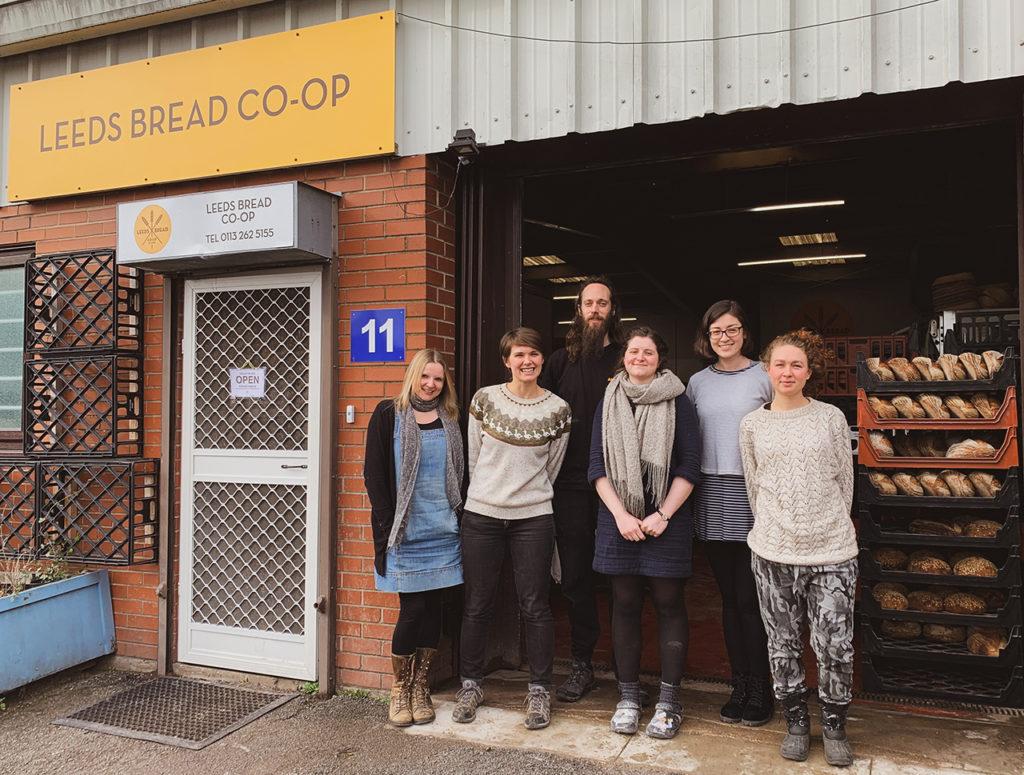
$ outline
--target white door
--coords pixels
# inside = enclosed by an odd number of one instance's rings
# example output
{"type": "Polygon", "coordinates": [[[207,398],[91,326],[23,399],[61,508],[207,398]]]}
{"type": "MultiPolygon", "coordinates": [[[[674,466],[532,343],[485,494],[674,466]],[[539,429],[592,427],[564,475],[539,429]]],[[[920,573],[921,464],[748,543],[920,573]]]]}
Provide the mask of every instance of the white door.
{"type": "Polygon", "coordinates": [[[187,281],[184,308],[180,573],[178,659],[183,662],[306,680],[316,679],[316,598],[321,405],[320,397],[321,273],[301,272],[187,281]]]}

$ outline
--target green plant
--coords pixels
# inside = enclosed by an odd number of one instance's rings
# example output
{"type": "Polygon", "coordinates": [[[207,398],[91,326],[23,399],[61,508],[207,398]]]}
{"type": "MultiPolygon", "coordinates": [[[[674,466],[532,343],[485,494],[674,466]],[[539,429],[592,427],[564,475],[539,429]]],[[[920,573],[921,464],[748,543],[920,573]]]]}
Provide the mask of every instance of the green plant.
{"type": "Polygon", "coordinates": [[[313,682],[305,682],[298,687],[299,692],[305,695],[316,695],[319,691],[319,683],[315,681],[313,682]]]}
{"type": "Polygon", "coordinates": [[[69,578],[74,575],[69,568],[66,558],[71,552],[71,547],[64,538],[58,537],[47,542],[44,546],[44,555],[49,559],[49,563],[37,565],[34,571],[35,577],[44,583],[48,583],[69,578]]]}
{"type": "Polygon", "coordinates": [[[5,697],[0,696],[0,711],[6,711],[7,707],[5,701],[5,697]]]}
{"type": "Polygon", "coordinates": [[[351,699],[369,699],[387,705],[388,699],[384,697],[365,689],[351,688],[345,688],[338,691],[338,695],[344,697],[351,699]]]}
{"type": "Polygon", "coordinates": [[[0,560],[0,595],[8,594],[16,595],[23,591],[33,580],[35,568],[29,557],[20,556],[0,560]]]}

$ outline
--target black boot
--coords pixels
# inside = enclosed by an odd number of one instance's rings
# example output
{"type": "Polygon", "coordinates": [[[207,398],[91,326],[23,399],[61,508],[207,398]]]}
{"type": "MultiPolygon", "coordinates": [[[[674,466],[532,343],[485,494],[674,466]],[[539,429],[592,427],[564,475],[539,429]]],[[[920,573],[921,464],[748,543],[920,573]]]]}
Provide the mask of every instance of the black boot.
{"type": "Polygon", "coordinates": [[[750,676],[748,682],[748,692],[747,701],[742,714],[742,723],[746,726],[762,726],[772,719],[774,708],[774,698],[771,680],[767,678],[755,676],[750,676]]]}
{"type": "Polygon", "coordinates": [[[827,763],[833,766],[850,766],[853,761],[852,749],[846,735],[845,726],[849,705],[832,704],[823,702],[821,706],[821,715],[824,749],[827,763]]]}
{"type": "Polygon", "coordinates": [[[787,726],[787,733],[781,745],[781,754],[784,758],[795,761],[804,761],[808,758],[810,737],[810,721],[805,691],[799,691],[782,698],[783,711],[787,726]]]}
{"type": "Polygon", "coordinates": [[[748,697],[748,686],[749,676],[745,674],[737,674],[732,677],[731,682],[733,688],[729,699],[726,704],[721,707],[720,714],[721,720],[726,723],[737,723],[741,721],[748,697]]]}

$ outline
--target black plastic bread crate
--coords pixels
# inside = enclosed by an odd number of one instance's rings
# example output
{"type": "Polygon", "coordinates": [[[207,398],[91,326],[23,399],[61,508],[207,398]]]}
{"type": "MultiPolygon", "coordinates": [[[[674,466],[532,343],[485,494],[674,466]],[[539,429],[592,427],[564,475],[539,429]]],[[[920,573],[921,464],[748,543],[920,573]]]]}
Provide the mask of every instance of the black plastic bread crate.
{"type": "Polygon", "coordinates": [[[977,615],[956,614],[945,612],[933,612],[910,610],[885,609],[874,598],[872,592],[873,585],[863,584],[861,588],[861,594],[857,604],[857,610],[864,615],[876,619],[886,618],[901,621],[931,622],[954,625],[989,627],[1009,627],[1023,623],[1020,588],[1007,589],[1007,601],[998,611],[977,615]]]}
{"type": "Polygon", "coordinates": [[[1018,347],[1020,321],[1019,308],[1004,308],[1003,309],[971,310],[957,311],[953,332],[960,351],[978,351],[1011,347],[1018,347]]]}
{"type": "MultiPolygon", "coordinates": [[[[945,516],[926,509],[920,516],[910,504],[893,510],[911,512],[900,516],[901,526],[886,525],[882,514],[877,520],[874,513],[884,510],[879,507],[864,506],[858,510],[859,522],[858,537],[861,545],[895,544],[906,546],[931,546],[970,549],[1007,548],[1020,543],[1019,507],[1013,506],[1006,509],[970,513],[970,517],[976,519],[988,519],[1003,524],[995,538],[980,538],[912,533],[904,527],[916,518],[941,521],[945,516]]],[[[892,511],[885,509],[891,515],[892,511]]]]}
{"type": "Polygon", "coordinates": [[[965,350],[976,351],[980,355],[982,349],[1001,349],[1004,354],[1004,361],[995,376],[989,379],[969,380],[901,380],[885,381],[878,379],[868,368],[864,359],[857,362],[857,387],[864,389],[869,395],[884,395],[930,393],[965,393],[1001,391],[1016,384],[1018,366],[1013,348],[991,347],[978,348],[965,348],[965,350]]]}
{"type": "MultiPolygon", "coordinates": [[[[860,466],[858,471],[857,486],[857,504],[899,506],[909,506],[946,509],[952,508],[961,509],[981,509],[1004,508],[1019,504],[1019,475],[1016,467],[1006,470],[999,493],[995,498],[979,497],[945,497],[927,496],[882,495],[869,479],[867,467],[860,466]]],[[[1003,472],[991,470],[986,472],[999,477],[1003,472]]]]}
{"type": "Polygon", "coordinates": [[[24,381],[23,432],[25,454],[51,456],[134,457],[142,455],[143,434],[142,423],[142,380],[141,361],[137,356],[115,355],[98,356],[84,355],[56,359],[25,361],[24,381]]]}
{"type": "Polygon", "coordinates": [[[1018,666],[1010,669],[955,665],[922,665],[918,658],[904,659],[865,655],[862,664],[862,685],[865,692],[899,696],[916,696],[947,700],[960,703],[1020,707],[1024,704],[1024,668],[1018,666]]]}
{"type": "Polygon", "coordinates": [[[140,352],[142,342],[142,273],[138,268],[117,264],[112,251],[96,251],[40,257],[27,261],[25,267],[25,355],[30,357],[77,353],[87,350],[91,353],[140,352]]]}
{"type": "Polygon", "coordinates": [[[1007,555],[995,577],[962,576],[919,573],[896,570],[882,570],[872,555],[872,550],[879,547],[861,548],[859,555],[860,577],[865,580],[889,581],[909,585],[918,584],[952,586],[957,587],[1002,588],[1019,587],[1021,582],[1019,546],[1012,546],[1005,551],[999,550],[1007,555]]]}
{"type": "Polygon", "coordinates": [[[998,656],[985,656],[974,654],[968,650],[966,643],[949,644],[929,641],[924,639],[905,640],[888,637],[878,630],[879,621],[862,616],[861,627],[862,643],[867,653],[888,657],[900,657],[917,660],[923,663],[957,664],[979,666],[1013,667],[1019,665],[1021,660],[1021,639],[1020,624],[1010,628],[1007,645],[1003,648],[998,656]]]}

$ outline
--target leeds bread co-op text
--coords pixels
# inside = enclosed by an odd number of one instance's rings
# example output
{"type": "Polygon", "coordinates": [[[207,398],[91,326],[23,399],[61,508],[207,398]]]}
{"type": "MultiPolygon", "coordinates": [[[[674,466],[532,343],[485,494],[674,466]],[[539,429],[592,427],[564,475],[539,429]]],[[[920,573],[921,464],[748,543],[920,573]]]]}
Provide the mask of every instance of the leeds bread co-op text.
{"type": "Polygon", "coordinates": [[[273,203],[272,197],[268,196],[245,198],[208,202],[205,207],[207,215],[213,215],[220,214],[220,221],[224,224],[230,224],[238,222],[248,222],[256,219],[256,210],[270,208],[273,203]]]}
{"type": "Polygon", "coordinates": [[[82,116],[39,125],[39,151],[43,153],[61,151],[105,143],[114,143],[168,133],[187,132],[221,125],[230,119],[253,121],[263,117],[274,118],[291,109],[317,111],[327,107],[334,108],[350,91],[350,78],[342,72],[325,77],[311,77],[292,93],[282,84],[272,84],[259,88],[249,88],[230,98],[220,95],[194,99],[190,104],[182,100],[161,104],[133,107],[124,111],[113,111],[105,115],[82,116]]]}

